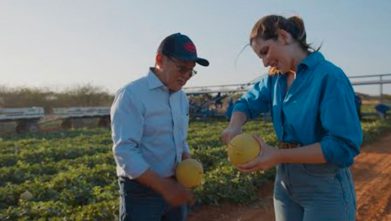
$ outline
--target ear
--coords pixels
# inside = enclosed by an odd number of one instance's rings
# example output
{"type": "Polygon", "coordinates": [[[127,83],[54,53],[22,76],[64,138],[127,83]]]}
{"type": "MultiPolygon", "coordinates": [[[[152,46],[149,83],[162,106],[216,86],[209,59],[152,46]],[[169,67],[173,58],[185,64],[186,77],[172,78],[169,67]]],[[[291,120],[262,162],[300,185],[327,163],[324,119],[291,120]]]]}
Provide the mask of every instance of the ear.
{"type": "Polygon", "coordinates": [[[278,32],[278,39],[284,44],[290,44],[293,40],[293,39],[290,33],[282,29],[280,29],[276,32],[278,32]]]}
{"type": "Polygon", "coordinates": [[[156,65],[161,66],[163,62],[163,55],[161,53],[157,53],[155,57],[155,61],[156,65]]]}

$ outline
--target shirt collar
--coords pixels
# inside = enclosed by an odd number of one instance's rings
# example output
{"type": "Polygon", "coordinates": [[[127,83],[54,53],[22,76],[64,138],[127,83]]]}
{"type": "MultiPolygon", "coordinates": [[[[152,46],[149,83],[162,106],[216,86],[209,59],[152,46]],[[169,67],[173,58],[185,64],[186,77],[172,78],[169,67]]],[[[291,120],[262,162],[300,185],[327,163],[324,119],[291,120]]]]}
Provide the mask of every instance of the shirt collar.
{"type": "Polygon", "coordinates": [[[317,65],[319,63],[325,60],[324,56],[319,52],[317,51],[310,53],[307,57],[303,59],[303,60],[298,66],[298,70],[302,69],[303,68],[307,68],[311,69],[317,65]]]}
{"type": "Polygon", "coordinates": [[[151,67],[149,70],[147,77],[148,85],[149,89],[151,90],[162,87],[162,88],[166,88],[166,87],[156,75],[154,72],[154,68],[151,67]]]}

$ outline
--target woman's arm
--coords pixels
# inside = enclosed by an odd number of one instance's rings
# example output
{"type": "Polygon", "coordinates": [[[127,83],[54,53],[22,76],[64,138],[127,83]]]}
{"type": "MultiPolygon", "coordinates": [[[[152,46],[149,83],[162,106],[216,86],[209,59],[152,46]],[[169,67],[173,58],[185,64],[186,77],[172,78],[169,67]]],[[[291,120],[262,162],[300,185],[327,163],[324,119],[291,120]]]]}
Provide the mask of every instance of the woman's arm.
{"type": "Polygon", "coordinates": [[[242,129],[242,127],[245,123],[247,120],[247,115],[241,112],[234,112],[231,117],[230,122],[227,128],[223,130],[221,137],[222,142],[226,144],[228,144],[232,138],[241,133],[242,129]]]}

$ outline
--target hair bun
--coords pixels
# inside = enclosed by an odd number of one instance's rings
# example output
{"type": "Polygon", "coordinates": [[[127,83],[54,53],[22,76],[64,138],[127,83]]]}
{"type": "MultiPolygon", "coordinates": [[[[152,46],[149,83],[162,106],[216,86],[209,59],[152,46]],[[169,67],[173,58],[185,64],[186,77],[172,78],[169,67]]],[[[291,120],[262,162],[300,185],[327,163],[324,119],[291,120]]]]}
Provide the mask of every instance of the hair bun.
{"type": "Polygon", "coordinates": [[[293,16],[288,18],[288,20],[293,23],[293,25],[297,28],[298,32],[297,40],[298,39],[300,41],[305,41],[306,39],[306,34],[305,30],[304,23],[303,19],[297,16],[293,16]]]}

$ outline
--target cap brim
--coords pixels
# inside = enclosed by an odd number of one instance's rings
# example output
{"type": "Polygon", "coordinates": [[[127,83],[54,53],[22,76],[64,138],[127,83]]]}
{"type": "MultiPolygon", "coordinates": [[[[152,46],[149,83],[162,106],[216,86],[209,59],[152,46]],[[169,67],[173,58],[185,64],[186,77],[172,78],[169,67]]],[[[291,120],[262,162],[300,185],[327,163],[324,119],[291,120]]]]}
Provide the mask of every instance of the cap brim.
{"type": "Polygon", "coordinates": [[[200,65],[205,66],[209,66],[209,61],[203,58],[197,58],[197,60],[195,62],[200,65]]]}
{"type": "Polygon", "coordinates": [[[167,53],[163,53],[164,55],[175,58],[181,61],[193,61],[200,65],[205,66],[209,66],[209,61],[203,58],[197,57],[190,57],[192,58],[186,57],[182,57],[171,55],[167,53]]]}

